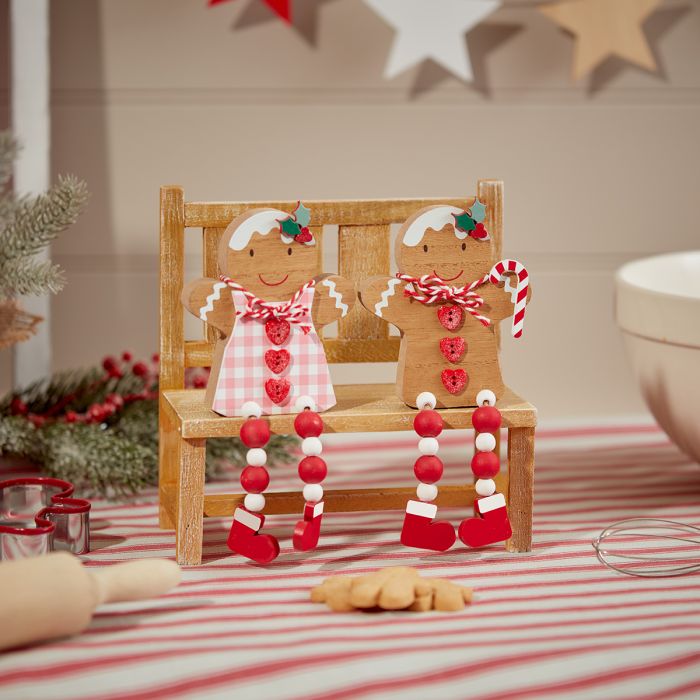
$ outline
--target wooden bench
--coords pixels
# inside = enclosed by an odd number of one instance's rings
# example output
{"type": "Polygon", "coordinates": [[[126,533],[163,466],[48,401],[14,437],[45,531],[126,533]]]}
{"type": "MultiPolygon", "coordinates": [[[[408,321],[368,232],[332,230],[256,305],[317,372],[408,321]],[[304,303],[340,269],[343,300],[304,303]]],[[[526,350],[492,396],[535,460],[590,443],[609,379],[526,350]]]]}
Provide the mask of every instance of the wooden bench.
{"type": "MultiPolygon", "coordinates": [[[[221,417],[205,407],[202,390],[184,388],[185,368],[210,366],[217,330],[205,327],[202,340],[184,341],[184,310],[179,300],[184,280],[185,229],[197,228],[203,232],[203,276],[218,277],[216,254],[219,238],[232,219],[249,209],[262,206],[292,211],[297,202],[185,202],[181,186],[161,187],[160,212],[160,331],[159,484],[161,529],[176,529],[177,562],[192,565],[202,563],[203,517],[231,517],[236,506],[242,503],[245,493],[205,496],[205,448],[207,437],[237,437],[243,419],[221,417]]],[[[321,245],[323,225],[338,225],[338,273],[357,282],[374,275],[390,274],[390,224],[402,222],[417,210],[432,204],[471,205],[473,198],[457,198],[333,201],[304,201],[313,211],[313,232],[321,245]]],[[[497,400],[508,435],[508,470],[498,478],[499,490],[506,494],[513,535],[506,545],[510,552],[530,551],[531,539],[536,408],[509,390],[497,400]]],[[[337,405],[323,414],[325,431],[338,433],[411,430],[415,412],[397,398],[394,383],[336,386],[337,405]]],[[[397,361],[400,338],[390,335],[387,324],[358,305],[338,324],[338,338],[323,338],[328,359],[332,363],[388,362],[397,361]]],[[[403,510],[416,489],[412,488],[325,490],[325,511],[403,510]]],[[[500,181],[479,180],[477,195],[487,206],[486,226],[495,242],[495,262],[502,257],[502,221],[503,187],[500,181]]],[[[266,514],[302,513],[304,502],[301,492],[277,493],[266,493],[266,514]]],[[[441,487],[436,505],[462,507],[466,515],[476,496],[472,482],[463,486],[441,487]]],[[[447,428],[471,428],[472,408],[440,410],[447,428]]],[[[275,415],[268,418],[272,433],[293,434],[293,415],[275,415]]]]}

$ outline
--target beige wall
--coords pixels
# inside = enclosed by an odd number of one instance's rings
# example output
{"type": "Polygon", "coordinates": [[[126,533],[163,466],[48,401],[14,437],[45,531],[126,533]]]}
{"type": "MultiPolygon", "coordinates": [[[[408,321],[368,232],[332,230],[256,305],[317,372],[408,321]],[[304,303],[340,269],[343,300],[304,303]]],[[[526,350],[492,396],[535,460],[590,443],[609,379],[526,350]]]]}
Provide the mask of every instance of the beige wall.
{"type": "MultiPolygon", "coordinates": [[[[641,408],[612,318],[612,272],[624,261],[655,252],[697,247],[696,194],[700,153],[700,2],[667,3],[646,26],[661,66],[659,77],[611,61],[587,84],[569,85],[572,40],[532,9],[504,8],[470,35],[477,85],[469,88],[431,64],[387,83],[381,76],[393,32],[359,0],[304,0],[301,33],[272,19],[262,3],[240,0],[207,10],[205,0],[56,0],[52,3],[53,149],[54,171],[75,172],[87,180],[93,193],[90,209],[77,227],[55,246],[55,258],[67,268],[70,284],[53,304],[55,367],[79,366],[126,347],[147,354],[157,346],[157,189],[162,183],[181,183],[189,199],[341,198],[469,194],[479,176],[503,178],[506,183],[506,252],[524,261],[532,274],[535,297],[527,315],[524,339],[504,342],[505,379],[541,407],[543,419],[639,412],[641,408]]],[[[389,376],[393,369],[375,365],[371,377],[389,376]]],[[[359,375],[341,367],[335,376],[346,381],[359,375]]],[[[193,239],[190,271],[195,275],[197,243],[193,239]]]]}

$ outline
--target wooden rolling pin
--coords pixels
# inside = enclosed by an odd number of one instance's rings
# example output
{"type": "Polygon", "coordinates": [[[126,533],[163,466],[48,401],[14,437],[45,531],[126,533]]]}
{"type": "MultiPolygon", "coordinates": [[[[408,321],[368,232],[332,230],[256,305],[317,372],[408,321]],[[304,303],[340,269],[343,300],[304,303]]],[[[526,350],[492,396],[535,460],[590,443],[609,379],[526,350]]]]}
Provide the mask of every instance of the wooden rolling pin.
{"type": "Polygon", "coordinates": [[[178,584],[181,577],[181,570],[175,562],[161,559],[144,559],[94,570],[84,567],[79,559],[66,552],[57,552],[48,555],[8,562],[0,564],[0,650],[79,633],[89,625],[95,609],[104,603],[141,600],[161,595],[178,584]]]}

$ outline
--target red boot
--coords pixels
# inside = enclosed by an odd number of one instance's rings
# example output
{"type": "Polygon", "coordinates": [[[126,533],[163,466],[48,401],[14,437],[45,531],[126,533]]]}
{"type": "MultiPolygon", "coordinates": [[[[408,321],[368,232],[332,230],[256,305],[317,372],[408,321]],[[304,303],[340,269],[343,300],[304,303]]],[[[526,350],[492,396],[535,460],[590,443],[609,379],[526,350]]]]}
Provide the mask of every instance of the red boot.
{"type": "Polygon", "coordinates": [[[497,493],[490,496],[478,499],[475,503],[475,510],[481,517],[466,518],[460,525],[458,532],[460,540],[470,547],[480,547],[508,540],[512,535],[512,529],[508,517],[505,499],[502,494],[497,493]]]}
{"type": "Polygon", "coordinates": [[[265,517],[260,513],[254,513],[247,510],[242,506],[238,506],[235,511],[231,530],[226,544],[232,551],[248,558],[261,564],[266,564],[272,561],[279,555],[280,549],[278,541],[274,536],[267,534],[258,534],[260,529],[264,523],[265,517]]]}
{"type": "Polygon", "coordinates": [[[446,551],[454,544],[456,537],[454,527],[447,521],[432,522],[437,512],[437,506],[431,503],[409,500],[407,505],[405,518],[401,534],[401,543],[407,546],[436,551],[446,551]]]}
{"type": "Polygon", "coordinates": [[[301,551],[308,551],[316,548],[319,540],[324,503],[322,501],[317,503],[305,503],[303,519],[297,522],[294,530],[293,539],[293,545],[296,550],[301,551]]]}

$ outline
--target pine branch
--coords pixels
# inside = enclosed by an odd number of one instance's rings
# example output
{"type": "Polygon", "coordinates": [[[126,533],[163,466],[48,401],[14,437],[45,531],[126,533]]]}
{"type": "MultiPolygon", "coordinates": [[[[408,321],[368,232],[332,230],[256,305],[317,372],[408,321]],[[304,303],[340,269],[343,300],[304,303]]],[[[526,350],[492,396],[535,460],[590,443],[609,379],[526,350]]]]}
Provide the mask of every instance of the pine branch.
{"type": "Polygon", "coordinates": [[[15,297],[21,295],[42,295],[59,292],[65,284],[65,274],[59,266],[48,261],[40,261],[32,257],[0,261],[0,296],[15,297]]]}
{"type": "Polygon", "coordinates": [[[20,149],[18,143],[13,137],[10,131],[2,131],[0,134],[0,192],[8,184],[13,172],[13,164],[20,149]]]}
{"type": "Polygon", "coordinates": [[[88,196],[87,185],[72,176],[59,176],[57,184],[50,188],[47,192],[36,197],[19,201],[13,219],[0,234],[0,261],[21,258],[38,253],[57,237],[59,233],[75,222],[84,209],[88,196]]]}

